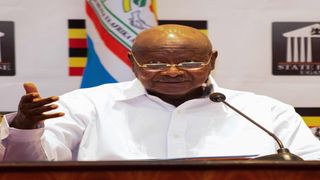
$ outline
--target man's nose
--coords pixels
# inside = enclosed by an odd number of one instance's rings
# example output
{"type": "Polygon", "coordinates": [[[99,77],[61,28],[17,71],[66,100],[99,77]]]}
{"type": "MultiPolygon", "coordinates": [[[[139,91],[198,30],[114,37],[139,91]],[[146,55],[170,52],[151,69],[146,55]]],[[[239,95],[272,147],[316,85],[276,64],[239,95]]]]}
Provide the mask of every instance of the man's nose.
{"type": "Polygon", "coordinates": [[[161,72],[161,75],[164,75],[172,77],[176,77],[184,74],[184,71],[178,68],[174,65],[171,66],[167,69],[161,72]]]}

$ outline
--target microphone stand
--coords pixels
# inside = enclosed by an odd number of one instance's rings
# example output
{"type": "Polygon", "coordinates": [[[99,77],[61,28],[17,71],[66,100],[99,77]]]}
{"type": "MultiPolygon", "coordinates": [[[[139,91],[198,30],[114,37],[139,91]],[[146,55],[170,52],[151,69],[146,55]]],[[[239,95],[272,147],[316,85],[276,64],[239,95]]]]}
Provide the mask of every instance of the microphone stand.
{"type": "Polygon", "coordinates": [[[277,150],[277,154],[273,154],[259,157],[252,159],[255,160],[272,160],[283,161],[281,160],[290,161],[294,160],[299,161],[303,161],[303,159],[298,156],[291,153],[290,153],[289,149],[285,148],[284,148],[283,144],[279,138],[277,136],[266,129],[249,117],[241,112],[237,109],[225,101],[226,98],[224,94],[220,93],[212,93],[210,96],[210,100],[214,102],[221,102],[223,103],[236,112],[242,116],[261,129],[268,134],[276,141],[279,146],[279,149],[277,150]]]}

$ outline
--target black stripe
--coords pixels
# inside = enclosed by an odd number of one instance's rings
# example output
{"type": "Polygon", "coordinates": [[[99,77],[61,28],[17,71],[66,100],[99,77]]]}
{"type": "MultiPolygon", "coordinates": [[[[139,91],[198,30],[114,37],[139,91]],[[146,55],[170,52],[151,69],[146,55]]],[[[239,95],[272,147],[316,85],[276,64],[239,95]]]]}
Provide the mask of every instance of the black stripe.
{"type": "Polygon", "coordinates": [[[68,27],[69,29],[74,28],[80,28],[84,29],[85,27],[85,20],[83,19],[69,19],[68,22],[68,27]]]}
{"type": "Polygon", "coordinates": [[[302,116],[320,116],[320,108],[307,108],[297,107],[295,108],[296,112],[302,116]]]}
{"type": "Polygon", "coordinates": [[[193,21],[187,20],[158,20],[158,24],[160,25],[167,24],[176,24],[188,26],[198,29],[207,29],[207,21],[203,20],[191,20],[193,21]]]}
{"type": "Polygon", "coordinates": [[[87,57],[87,48],[69,48],[69,57],[87,57]]]}

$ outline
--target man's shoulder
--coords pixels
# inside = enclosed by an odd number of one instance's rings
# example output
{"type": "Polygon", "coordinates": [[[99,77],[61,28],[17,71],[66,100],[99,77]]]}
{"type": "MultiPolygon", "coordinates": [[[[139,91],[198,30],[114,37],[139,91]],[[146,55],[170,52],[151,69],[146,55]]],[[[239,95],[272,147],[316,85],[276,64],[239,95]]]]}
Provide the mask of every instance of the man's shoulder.
{"type": "Polygon", "coordinates": [[[106,92],[104,91],[115,92],[122,91],[133,85],[133,81],[124,81],[126,82],[109,83],[108,83],[93,87],[80,89],[78,90],[85,92],[85,93],[106,92]]]}
{"type": "Polygon", "coordinates": [[[256,103],[268,105],[289,105],[285,103],[270,96],[259,94],[254,93],[254,92],[238,90],[227,89],[223,88],[219,88],[219,89],[222,93],[226,95],[227,99],[226,100],[232,101],[236,103],[256,103]]]}

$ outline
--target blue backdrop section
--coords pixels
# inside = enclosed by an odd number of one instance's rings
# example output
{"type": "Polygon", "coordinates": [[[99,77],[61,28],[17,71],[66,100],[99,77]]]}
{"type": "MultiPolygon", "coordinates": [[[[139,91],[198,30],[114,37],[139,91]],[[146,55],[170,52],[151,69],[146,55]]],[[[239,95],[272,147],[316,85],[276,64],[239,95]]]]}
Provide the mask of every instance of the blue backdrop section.
{"type": "Polygon", "coordinates": [[[85,88],[92,87],[103,84],[108,83],[113,83],[117,82],[117,80],[113,78],[101,63],[99,58],[95,51],[93,43],[90,37],[88,35],[87,39],[88,47],[88,57],[86,67],[84,71],[82,80],[81,84],[81,88],[85,88]]]}

